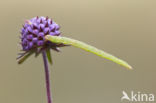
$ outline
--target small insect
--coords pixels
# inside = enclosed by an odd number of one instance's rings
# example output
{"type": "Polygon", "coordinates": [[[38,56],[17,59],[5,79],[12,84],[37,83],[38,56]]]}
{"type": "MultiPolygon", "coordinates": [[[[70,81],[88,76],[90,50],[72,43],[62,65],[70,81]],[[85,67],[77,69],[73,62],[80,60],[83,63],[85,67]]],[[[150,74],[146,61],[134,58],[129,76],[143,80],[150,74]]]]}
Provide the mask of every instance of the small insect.
{"type": "Polygon", "coordinates": [[[126,62],[108,53],[98,49],[92,46],[80,41],[73,39],[65,37],[55,36],[53,36],[47,35],[45,38],[50,41],[58,44],[61,43],[68,45],[70,45],[74,46],[78,48],[80,48],[86,51],[90,52],[99,56],[107,59],[116,63],[125,67],[129,69],[132,69],[132,67],[126,62]]]}

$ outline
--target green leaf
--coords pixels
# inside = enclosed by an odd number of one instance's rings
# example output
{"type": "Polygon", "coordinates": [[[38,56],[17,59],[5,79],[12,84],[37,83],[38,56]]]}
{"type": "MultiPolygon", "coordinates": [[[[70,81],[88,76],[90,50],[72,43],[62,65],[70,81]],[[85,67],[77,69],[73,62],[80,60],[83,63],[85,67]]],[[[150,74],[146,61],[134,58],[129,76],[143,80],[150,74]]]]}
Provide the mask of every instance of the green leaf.
{"type": "Polygon", "coordinates": [[[84,50],[92,53],[104,58],[114,62],[125,67],[129,69],[132,69],[132,67],[126,62],[108,53],[98,49],[92,46],[80,41],[73,39],[65,37],[55,36],[47,35],[45,38],[50,41],[54,43],[59,43],[57,44],[61,43],[74,46],[78,48],[80,48],[84,50]]]}
{"type": "Polygon", "coordinates": [[[18,64],[22,64],[26,59],[34,53],[34,51],[31,51],[29,52],[23,56],[23,57],[19,59],[18,64]]]}
{"type": "Polygon", "coordinates": [[[52,65],[54,63],[52,61],[50,49],[47,49],[46,52],[47,57],[50,64],[52,65]]]}

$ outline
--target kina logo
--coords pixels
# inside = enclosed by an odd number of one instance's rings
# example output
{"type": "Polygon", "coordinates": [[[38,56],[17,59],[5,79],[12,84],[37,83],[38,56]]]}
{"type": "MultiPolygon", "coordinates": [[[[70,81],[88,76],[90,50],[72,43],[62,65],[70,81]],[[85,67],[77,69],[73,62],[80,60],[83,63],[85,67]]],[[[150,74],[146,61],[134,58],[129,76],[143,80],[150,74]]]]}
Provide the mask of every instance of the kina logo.
{"type": "Polygon", "coordinates": [[[121,101],[125,101],[123,100],[127,101],[136,102],[153,102],[154,100],[154,96],[155,98],[154,94],[150,93],[150,94],[138,92],[131,91],[129,94],[124,91],[122,91],[122,95],[124,96],[121,97],[121,101]]]}

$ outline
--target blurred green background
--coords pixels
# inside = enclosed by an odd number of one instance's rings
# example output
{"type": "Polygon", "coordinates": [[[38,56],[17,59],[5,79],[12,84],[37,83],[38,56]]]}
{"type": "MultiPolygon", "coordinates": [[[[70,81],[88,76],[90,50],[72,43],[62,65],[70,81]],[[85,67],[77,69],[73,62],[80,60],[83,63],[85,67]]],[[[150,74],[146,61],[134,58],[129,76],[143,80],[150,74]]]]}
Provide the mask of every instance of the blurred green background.
{"type": "Polygon", "coordinates": [[[146,93],[154,93],[156,96],[156,53],[156,1],[154,0],[1,0],[0,3],[0,73],[0,103],[47,103],[46,98],[43,63],[40,55],[36,60],[33,55],[23,65],[18,65],[16,59],[17,55],[20,51],[21,47],[17,44],[20,42],[19,35],[20,37],[20,30],[25,20],[37,16],[48,16],[58,23],[61,27],[61,31],[64,36],[71,37],[80,40],[97,47],[125,60],[133,66],[134,70],[130,71],[116,64],[79,49],[72,47],[63,48],[61,53],[52,52],[52,56],[54,61],[54,65],[50,66],[51,72],[51,85],[53,93],[54,103],[121,103],[120,99],[122,95],[122,91],[124,90],[129,93],[131,91],[146,93]]]}

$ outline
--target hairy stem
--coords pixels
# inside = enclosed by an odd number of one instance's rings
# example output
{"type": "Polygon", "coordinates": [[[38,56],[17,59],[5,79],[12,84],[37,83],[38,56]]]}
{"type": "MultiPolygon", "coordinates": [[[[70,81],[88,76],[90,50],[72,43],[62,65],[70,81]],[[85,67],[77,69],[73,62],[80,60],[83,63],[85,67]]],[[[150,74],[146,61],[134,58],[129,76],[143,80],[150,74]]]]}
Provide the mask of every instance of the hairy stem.
{"type": "Polygon", "coordinates": [[[47,58],[46,53],[44,50],[42,53],[44,63],[45,73],[46,87],[47,93],[47,97],[48,103],[52,103],[52,99],[50,87],[50,72],[49,71],[47,58]]]}

